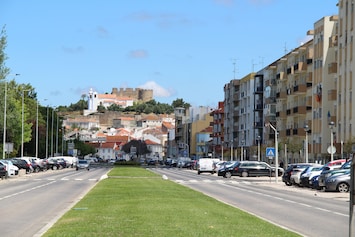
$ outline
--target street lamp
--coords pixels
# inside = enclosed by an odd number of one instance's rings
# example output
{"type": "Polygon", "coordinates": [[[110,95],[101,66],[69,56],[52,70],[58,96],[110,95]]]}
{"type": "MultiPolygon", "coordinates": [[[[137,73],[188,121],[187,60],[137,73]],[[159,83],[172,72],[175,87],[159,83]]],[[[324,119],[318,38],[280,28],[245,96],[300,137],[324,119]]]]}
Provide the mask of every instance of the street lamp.
{"type": "Polygon", "coordinates": [[[244,149],[243,151],[244,140],[242,140],[241,143],[241,161],[243,161],[244,157],[244,149]]]}
{"type": "Polygon", "coordinates": [[[308,163],[308,135],[309,127],[306,123],[306,125],[304,125],[305,137],[305,163],[308,163]]]}
{"type": "Polygon", "coordinates": [[[49,108],[47,104],[47,109],[46,124],[46,147],[45,152],[46,150],[45,154],[46,153],[45,157],[48,158],[48,128],[49,124],[48,126],[49,112],[49,108]]]}
{"type": "Polygon", "coordinates": [[[24,89],[26,90],[22,90],[22,124],[21,139],[21,157],[23,157],[24,153],[23,155],[24,147],[24,93],[30,91],[29,89],[24,89]]]}
{"type": "Polygon", "coordinates": [[[332,162],[334,158],[333,158],[334,156],[333,155],[335,151],[334,152],[333,141],[333,133],[334,123],[332,120],[329,124],[329,127],[331,132],[330,139],[330,144],[331,142],[329,152],[331,156],[331,160],[332,162]]]}
{"type": "MultiPolygon", "coordinates": [[[[3,134],[3,157],[1,158],[5,159],[6,142],[6,135],[7,119],[6,121],[7,113],[7,82],[5,77],[4,80],[4,114],[3,119],[4,117],[3,125],[4,129],[3,134]]],[[[16,74],[13,76],[17,76],[21,74],[16,74]]]]}
{"type": "Polygon", "coordinates": [[[261,137],[259,136],[257,136],[257,141],[258,145],[257,143],[258,147],[258,151],[256,152],[258,152],[257,157],[258,157],[258,161],[260,161],[260,143],[261,137]]]}
{"type": "Polygon", "coordinates": [[[231,141],[231,151],[230,160],[233,161],[233,138],[231,141]]]}
{"type": "Polygon", "coordinates": [[[36,150],[35,157],[38,157],[38,111],[39,113],[38,108],[38,101],[37,99],[36,110],[36,150]]]}
{"type": "Polygon", "coordinates": [[[52,119],[51,117],[52,121],[51,126],[51,132],[52,130],[51,135],[51,157],[55,156],[54,155],[53,152],[53,148],[54,144],[53,146],[54,140],[54,114],[55,106],[52,110],[52,119]]]}
{"type": "Polygon", "coordinates": [[[224,159],[223,155],[224,157],[224,143],[222,140],[221,145],[222,152],[221,150],[222,154],[221,152],[222,156],[222,162],[224,159]]]}

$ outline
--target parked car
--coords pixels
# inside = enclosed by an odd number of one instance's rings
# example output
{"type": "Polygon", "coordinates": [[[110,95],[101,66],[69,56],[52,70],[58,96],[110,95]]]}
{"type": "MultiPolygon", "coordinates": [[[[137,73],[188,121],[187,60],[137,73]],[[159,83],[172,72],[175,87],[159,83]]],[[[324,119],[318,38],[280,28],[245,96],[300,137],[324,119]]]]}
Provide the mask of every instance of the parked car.
{"type": "MultiPolygon", "coordinates": [[[[268,164],[264,162],[254,161],[238,161],[233,164],[234,165],[228,166],[227,166],[218,170],[218,176],[222,176],[226,178],[230,178],[232,176],[239,176],[243,177],[254,176],[275,176],[275,172],[276,168],[271,166],[268,164]]],[[[278,172],[281,176],[282,175],[284,171],[281,167],[278,168],[278,172]]]]}
{"type": "Polygon", "coordinates": [[[7,169],[6,171],[6,166],[2,164],[0,164],[0,175],[1,179],[6,179],[8,176],[7,169]]]}
{"type": "Polygon", "coordinates": [[[338,164],[343,163],[342,164],[339,168],[338,166],[340,165],[336,165],[326,166],[326,167],[320,174],[318,179],[318,183],[319,189],[323,189],[327,186],[326,185],[325,183],[327,178],[336,174],[343,174],[350,170],[351,166],[351,160],[347,162],[344,160],[336,160],[340,163],[338,164]],[[344,163],[341,162],[343,162],[344,161],[344,163]]]}
{"type": "Polygon", "coordinates": [[[282,181],[288,186],[290,186],[294,184],[299,183],[300,175],[307,167],[312,166],[312,163],[292,163],[294,164],[289,164],[287,168],[282,177],[282,181]]]}
{"type": "Polygon", "coordinates": [[[6,166],[7,175],[9,176],[13,176],[18,175],[19,169],[18,167],[13,164],[11,160],[4,159],[0,161],[0,163],[6,166]]]}
{"type": "Polygon", "coordinates": [[[44,163],[44,160],[36,157],[32,157],[30,158],[31,162],[32,166],[33,166],[34,172],[37,172],[46,170],[46,167],[44,163]]]}
{"type": "Polygon", "coordinates": [[[351,176],[350,168],[347,172],[343,173],[338,173],[333,175],[329,177],[325,180],[325,191],[332,191],[345,192],[349,192],[350,188],[351,176]]]}
{"type": "Polygon", "coordinates": [[[91,170],[90,169],[90,164],[88,160],[79,159],[76,167],[76,170],[83,169],[91,170]]]}
{"type": "Polygon", "coordinates": [[[26,173],[31,173],[33,172],[33,168],[31,163],[28,159],[22,158],[12,158],[11,160],[15,166],[16,166],[20,169],[25,169],[26,171],[26,173]]]}
{"type": "Polygon", "coordinates": [[[66,167],[66,161],[62,158],[52,157],[48,157],[50,158],[45,159],[45,165],[47,169],[50,169],[54,170],[61,169],[66,167]]]}
{"type": "Polygon", "coordinates": [[[319,174],[318,174],[314,176],[313,177],[310,181],[310,187],[313,189],[319,189],[319,185],[318,181],[319,177],[319,174]]]}
{"type": "Polygon", "coordinates": [[[310,181],[315,175],[320,174],[324,166],[319,164],[315,164],[315,165],[307,167],[300,175],[300,180],[299,185],[305,187],[310,187],[310,181]]]}

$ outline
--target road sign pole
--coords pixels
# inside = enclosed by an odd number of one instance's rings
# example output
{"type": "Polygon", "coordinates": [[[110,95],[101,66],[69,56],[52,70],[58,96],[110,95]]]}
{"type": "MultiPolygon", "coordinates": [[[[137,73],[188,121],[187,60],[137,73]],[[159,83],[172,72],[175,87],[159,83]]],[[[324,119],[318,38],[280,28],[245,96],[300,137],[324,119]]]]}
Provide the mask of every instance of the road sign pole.
{"type": "Polygon", "coordinates": [[[277,130],[274,126],[269,123],[268,125],[274,130],[275,134],[275,182],[278,183],[278,143],[277,134],[277,130]]]}

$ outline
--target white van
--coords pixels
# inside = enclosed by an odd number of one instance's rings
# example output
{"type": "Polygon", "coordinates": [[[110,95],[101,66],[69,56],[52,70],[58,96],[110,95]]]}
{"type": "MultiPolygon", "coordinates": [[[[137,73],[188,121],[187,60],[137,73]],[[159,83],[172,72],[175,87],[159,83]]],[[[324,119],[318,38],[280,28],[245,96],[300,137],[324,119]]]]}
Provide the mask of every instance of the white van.
{"type": "Polygon", "coordinates": [[[199,174],[204,172],[208,172],[212,174],[216,172],[214,163],[220,161],[220,159],[216,158],[201,158],[198,160],[197,167],[197,173],[199,174]]]}

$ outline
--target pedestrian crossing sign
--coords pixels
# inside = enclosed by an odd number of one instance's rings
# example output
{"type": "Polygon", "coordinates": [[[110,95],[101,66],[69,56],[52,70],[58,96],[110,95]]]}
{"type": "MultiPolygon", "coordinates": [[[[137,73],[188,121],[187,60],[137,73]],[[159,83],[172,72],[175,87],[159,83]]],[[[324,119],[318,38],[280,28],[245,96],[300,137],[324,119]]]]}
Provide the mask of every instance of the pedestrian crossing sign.
{"type": "Polygon", "coordinates": [[[275,157],[275,148],[273,147],[267,147],[266,150],[266,156],[269,157],[275,157]]]}

